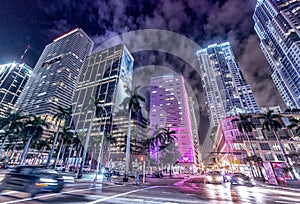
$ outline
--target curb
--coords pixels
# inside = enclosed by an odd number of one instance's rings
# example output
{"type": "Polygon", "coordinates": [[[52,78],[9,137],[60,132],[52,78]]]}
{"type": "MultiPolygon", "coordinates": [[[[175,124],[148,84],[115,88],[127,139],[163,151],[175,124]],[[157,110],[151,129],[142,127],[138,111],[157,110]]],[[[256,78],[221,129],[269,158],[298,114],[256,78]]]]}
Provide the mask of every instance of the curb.
{"type": "Polygon", "coordinates": [[[300,189],[299,188],[295,188],[282,186],[277,186],[268,184],[258,183],[256,184],[259,186],[260,186],[273,189],[280,189],[284,190],[295,191],[300,192],[300,189]]]}

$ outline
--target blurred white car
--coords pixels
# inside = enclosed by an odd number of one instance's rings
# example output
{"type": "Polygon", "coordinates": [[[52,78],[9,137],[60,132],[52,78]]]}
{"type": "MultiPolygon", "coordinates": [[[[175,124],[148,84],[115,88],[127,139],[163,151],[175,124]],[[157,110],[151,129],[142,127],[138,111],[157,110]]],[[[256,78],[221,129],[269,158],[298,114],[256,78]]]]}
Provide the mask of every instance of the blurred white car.
{"type": "Polygon", "coordinates": [[[209,183],[213,183],[222,184],[224,181],[224,179],[220,171],[211,171],[207,173],[206,178],[206,182],[209,183]]]}
{"type": "Polygon", "coordinates": [[[66,176],[64,175],[63,177],[64,183],[74,183],[75,181],[74,177],[70,176],[66,176]]]}
{"type": "Polygon", "coordinates": [[[56,165],[55,170],[61,172],[65,171],[66,167],[65,169],[65,165],[56,165]]]}

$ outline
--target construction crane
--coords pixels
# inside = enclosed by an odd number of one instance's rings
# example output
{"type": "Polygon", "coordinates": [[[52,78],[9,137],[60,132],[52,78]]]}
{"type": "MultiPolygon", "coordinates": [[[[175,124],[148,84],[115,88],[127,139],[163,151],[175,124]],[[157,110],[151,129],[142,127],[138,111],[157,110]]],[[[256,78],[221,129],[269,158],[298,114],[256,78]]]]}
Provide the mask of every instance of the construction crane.
{"type": "Polygon", "coordinates": [[[24,51],[19,60],[18,63],[22,63],[21,62],[23,59],[25,55],[30,48],[30,45],[27,45],[27,47],[24,51]]]}

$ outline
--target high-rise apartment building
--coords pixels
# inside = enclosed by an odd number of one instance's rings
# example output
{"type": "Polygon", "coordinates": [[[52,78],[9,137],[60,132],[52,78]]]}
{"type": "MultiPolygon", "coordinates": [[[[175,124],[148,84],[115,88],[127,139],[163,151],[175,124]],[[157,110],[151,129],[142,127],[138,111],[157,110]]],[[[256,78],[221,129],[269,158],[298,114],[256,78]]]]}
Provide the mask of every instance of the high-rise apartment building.
{"type": "Polygon", "coordinates": [[[191,127],[193,139],[193,143],[195,152],[195,162],[198,168],[200,169],[202,166],[202,155],[200,151],[201,151],[200,146],[198,130],[198,123],[196,117],[195,109],[194,105],[194,101],[193,101],[192,97],[188,97],[188,101],[189,113],[191,121],[191,127]]]}
{"type": "Polygon", "coordinates": [[[295,0],[258,0],[253,17],[255,24],[254,28],[260,40],[260,46],[269,64],[272,78],[287,107],[290,108],[300,108],[300,2],[295,0]]]}
{"type": "Polygon", "coordinates": [[[80,29],[75,29],[57,38],[51,43],[46,46],[36,65],[30,78],[17,102],[17,107],[26,111],[27,113],[39,115],[47,115],[50,120],[52,116],[57,113],[57,107],[60,106],[64,108],[70,107],[75,88],[78,78],[80,70],[85,60],[86,56],[90,54],[93,46],[92,40],[80,29]]]}
{"type": "Polygon", "coordinates": [[[0,117],[4,115],[4,112],[8,111],[14,108],[14,106],[18,98],[22,92],[32,72],[32,68],[25,64],[9,63],[10,64],[6,64],[0,65],[0,117]]]}
{"type": "MultiPolygon", "coordinates": [[[[120,44],[104,50],[97,51],[97,52],[87,57],[81,71],[72,104],[73,108],[73,118],[77,132],[86,138],[90,124],[92,123],[92,127],[90,136],[91,138],[91,143],[102,137],[104,131],[107,133],[113,133],[113,123],[115,117],[118,123],[117,117],[122,121],[126,120],[128,125],[128,112],[124,115],[125,119],[118,117],[120,112],[125,112],[121,105],[124,99],[129,96],[126,92],[126,87],[131,89],[133,66],[134,60],[130,53],[127,49],[125,45],[120,44]],[[99,101],[102,107],[94,107],[93,99],[99,101]],[[98,114],[103,107],[105,109],[104,114],[98,114]]],[[[118,143],[124,143],[124,138],[120,137],[126,134],[126,131],[117,135],[113,135],[118,141],[118,143]]],[[[119,156],[125,159],[125,153],[119,156]]],[[[108,143],[106,140],[105,144],[107,147],[108,143]]],[[[115,149],[116,152],[119,152],[115,149]]]]}
{"type": "Polygon", "coordinates": [[[205,93],[206,104],[211,127],[216,127],[219,120],[228,116],[236,114],[241,110],[251,113],[255,113],[259,112],[259,108],[249,85],[244,78],[240,68],[235,58],[230,44],[228,42],[221,44],[215,44],[208,46],[208,48],[197,51],[200,67],[202,82],[205,93]]]}
{"type": "Polygon", "coordinates": [[[150,130],[154,130],[157,128],[170,128],[170,130],[174,130],[176,133],[176,144],[181,155],[178,159],[178,164],[185,168],[190,170],[195,169],[196,162],[195,155],[195,151],[193,139],[193,132],[191,126],[191,121],[188,103],[188,98],[184,83],[184,80],[182,76],[162,76],[160,77],[151,78],[150,109],[150,130]]]}

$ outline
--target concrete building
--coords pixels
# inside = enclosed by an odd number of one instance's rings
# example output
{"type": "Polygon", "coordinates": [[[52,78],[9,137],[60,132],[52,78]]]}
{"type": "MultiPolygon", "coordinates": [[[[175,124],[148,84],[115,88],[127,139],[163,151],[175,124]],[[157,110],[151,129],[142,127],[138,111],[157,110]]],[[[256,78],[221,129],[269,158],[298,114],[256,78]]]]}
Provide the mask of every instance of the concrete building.
{"type": "Polygon", "coordinates": [[[5,112],[13,109],[16,102],[23,90],[32,72],[32,68],[25,64],[11,63],[6,64],[0,65],[0,117],[4,115],[5,112]]]}
{"type": "Polygon", "coordinates": [[[191,173],[191,172],[196,170],[196,165],[197,163],[195,155],[196,155],[194,145],[194,138],[191,123],[190,108],[189,110],[188,98],[184,83],[184,80],[182,76],[163,76],[159,77],[151,78],[150,109],[150,131],[156,129],[156,127],[161,128],[169,128],[172,130],[176,131],[176,144],[181,155],[177,162],[180,167],[181,165],[181,170],[191,173]]]}
{"type": "Polygon", "coordinates": [[[258,0],[253,17],[255,24],[254,28],[260,40],[260,47],[268,62],[272,78],[287,107],[291,109],[300,108],[300,19],[300,2],[293,0],[258,0]]]}

